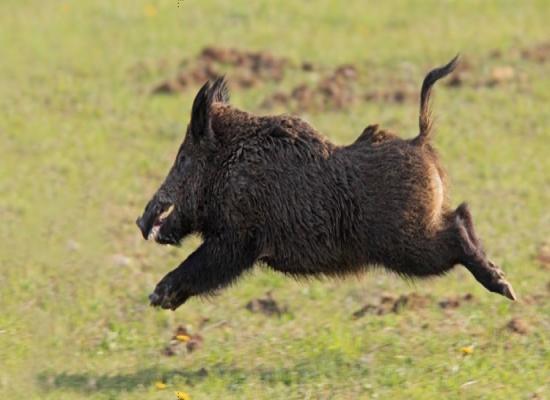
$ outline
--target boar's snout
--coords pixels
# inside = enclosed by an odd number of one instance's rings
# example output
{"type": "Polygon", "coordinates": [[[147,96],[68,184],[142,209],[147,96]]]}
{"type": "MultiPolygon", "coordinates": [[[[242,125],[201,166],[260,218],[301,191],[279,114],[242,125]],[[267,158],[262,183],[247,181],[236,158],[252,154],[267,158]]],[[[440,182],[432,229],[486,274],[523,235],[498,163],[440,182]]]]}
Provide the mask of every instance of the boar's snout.
{"type": "Polygon", "coordinates": [[[147,204],[143,213],[140,217],[137,218],[136,223],[140,230],[145,240],[147,240],[150,232],[152,228],[157,215],[156,209],[159,208],[154,205],[156,203],[153,199],[147,204]]]}
{"type": "Polygon", "coordinates": [[[136,223],[142,234],[145,240],[146,239],[147,239],[149,231],[150,231],[150,227],[147,226],[149,225],[145,223],[144,218],[140,216],[136,219],[136,223]]]}
{"type": "Polygon", "coordinates": [[[165,202],[161,202],[154,198],[147,205],[142,216],[137,218],[136,223],[145,239],[157,239],[160,229],[174,208],[171,203],[165,202]]]}

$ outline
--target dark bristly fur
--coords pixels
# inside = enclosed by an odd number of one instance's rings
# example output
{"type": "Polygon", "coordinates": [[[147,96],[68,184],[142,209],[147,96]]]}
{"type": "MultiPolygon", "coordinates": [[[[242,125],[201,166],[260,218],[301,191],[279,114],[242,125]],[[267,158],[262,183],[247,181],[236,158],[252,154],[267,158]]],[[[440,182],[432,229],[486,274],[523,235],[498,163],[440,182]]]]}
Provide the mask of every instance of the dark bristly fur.
{"type": "Polygon", "coordinates": [[[374,125],[369,125],[352,145],[336,146],[297,116],[256,116],[229,106],[227,88],[223,78],[205,84],[199,91],[193,103],[191,121],[175,162],[165,180],[137,222],[145,238],[152,235],[158,243],[177,245],[187,235],[194,232],[201,234],[205,241],[184,262],[161,280],[150,297],[152,305],[175,309],[192,296],[210,294],[232,283],[245,271],[260,263],[292,276],[344,275],[378,265],[407,277],[425,277],[444,274],[457,264],[463,264],[486,289],[515,300],[511,285],[505,280],[501,271],[487,258],[475,233],[471,214],[464,203],[452,211],[447,199],[444,173],[435,151],[429,142],[431,125],[429,103],[431,86],[456,68],[456,57],[449,64],[429,72],[422,85],[420,116],[420,133],[415,139],[405,140],[374,125]],[[172,204],[174,208],[167,218],[160,217],[172,204]]]}

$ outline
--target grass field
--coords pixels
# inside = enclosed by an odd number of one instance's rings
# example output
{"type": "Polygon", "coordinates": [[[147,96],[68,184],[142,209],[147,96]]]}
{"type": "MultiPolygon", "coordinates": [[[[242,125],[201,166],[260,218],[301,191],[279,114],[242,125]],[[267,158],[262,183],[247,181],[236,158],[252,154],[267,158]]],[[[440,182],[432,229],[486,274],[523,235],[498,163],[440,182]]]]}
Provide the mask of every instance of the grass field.
{"type": "MultiPolygon", "coordinates": [[[[184,391],[194,399],[550,399],[550,267],[537,260],[542,244],[550,240],[550,57],[529,57],[525,51],[550,40],[550,4],[546,1],[327,1],[141,1],[72,1],[4,0],[0,2],[0,386],[1,399],[176,399],[175,391],[184,391]],[[296,282],[261,268],[212,300],[192,300],[175,312],[150,309],[147,298],[157,281],[198,245],[198,238],[187,240],[181,248],[158,247],[143,240],[133,222],[169,168],[182,137],[196,86],[174,96],[149,96],[149,89],[174,73],[182,59],[191,59],[208,45],[267,51],[298,64],[306,60],[328,70],[344,63],[356,65],[364,90],[379,90],[401,80],[418,88],[425,72],[460,52],[470,64],[470,81],[455,87],[437,84],[434,107],[437,118],[436,144],[451,178],[453,204],[468,199],[489,254],[505,271],[521,300],[517,304],[487,292],[460,266],[446,277],[428,281],[407,282],[380,271],[347,280],[296,282]],[[162,354],[179,324],[204,338],[201,349],[169,356],[162,354]],[[351,317],[363,306],[414,293],[420,300],[386,313],[351,317]],[[244,305],[268,292],[288,310],[279,317],[250,312],[244,305]],[[439,302],[469,294],[471,299],[443,309],[439,302]]],[[[378,123],[411,138],[417,131],[417,102],[357,101],[342,110],[306,111],[300,114],[337,143],[352,142],[368,123],[378,123]]],[[[261,100],[278,88],[289,89],[299,81],[316,81],[319,76],[288,68],[281,83],[270,82],[233,93],[232,104],[258,113],[261,100]]]]}

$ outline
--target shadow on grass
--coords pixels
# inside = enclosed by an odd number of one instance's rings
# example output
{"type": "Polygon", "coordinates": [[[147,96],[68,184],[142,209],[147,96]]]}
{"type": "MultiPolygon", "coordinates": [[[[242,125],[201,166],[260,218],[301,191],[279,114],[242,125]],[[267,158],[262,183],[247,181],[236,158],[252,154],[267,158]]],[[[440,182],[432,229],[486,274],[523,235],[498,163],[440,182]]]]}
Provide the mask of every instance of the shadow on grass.
{"type": "Polygon", "coordinates": [[[231,389],[235,389],[244,384],[250,379],[259,380],[265,384],[270,385],[284,384],[289,385],[317,380],[321,377],[334,378],[343,374],[347,376],[357,375],[364,376],[368,374],[368,370],[358,363],[347,360],[339,354],[332,354],[328,352],[313,359],[307,359],[301,360],[290,367],[278,368],[255,368],[248,370],[225,364],[216,364],[209,367],[191,370],[181,369],[167,369],[160,367],[144,368],[133,373],[110,375],[99,375],[92,373],[66,373],[44,372],[38,376],[38,382],[45,390],[71,390],[90,394],[98,392],[127,392],[152,386],[159,381],[168,383],[175,382],[191,386],[197,384],[206,379],[222,380],[227,382],[231,389]]]}
{"type": "Polygon", "coordinates": [[[88,393],[103,391],[131,391],[140,388],[144,388],[152,386],[156,381],[169,382],[175,379],[183,379],[189,385],[196,383],[205,378],[209,374],[205,369],[191,370],[167,370],[160,368],[146,368],[133,373],[126,374],[106,375],[99,375],[92,373],[63,373],[59,374],[48,372],[44,372],[38,375],[39,385],[48,390],[59,389],[65,389],[88,393]]]}

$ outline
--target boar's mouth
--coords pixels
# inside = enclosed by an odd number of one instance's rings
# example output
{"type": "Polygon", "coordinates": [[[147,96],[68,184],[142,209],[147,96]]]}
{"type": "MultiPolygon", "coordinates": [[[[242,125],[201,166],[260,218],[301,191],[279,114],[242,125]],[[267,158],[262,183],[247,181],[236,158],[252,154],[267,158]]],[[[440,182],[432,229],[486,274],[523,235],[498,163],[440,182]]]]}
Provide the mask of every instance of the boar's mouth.
{"type": "Polygon", "coordinates": [[[161,228],[164,224],[175,208],[173,204],[169,205],[167,204],[166,206],[159,210],[155,214],[151,214],[147,215],[147,211],[141,218],[138,218],[136,222],[142,233],[143,237],[147,240],[156,240],[158,237],[161,228]]]}
{"type": "Polygon", "coordinates": [[[153,223],[153,225],[147,237],[147,240],[156,240],[158,236],[160,229],[174,209],[174,205],[172,204],[164,211],[157,216],[156,217],[153,223]]]}

